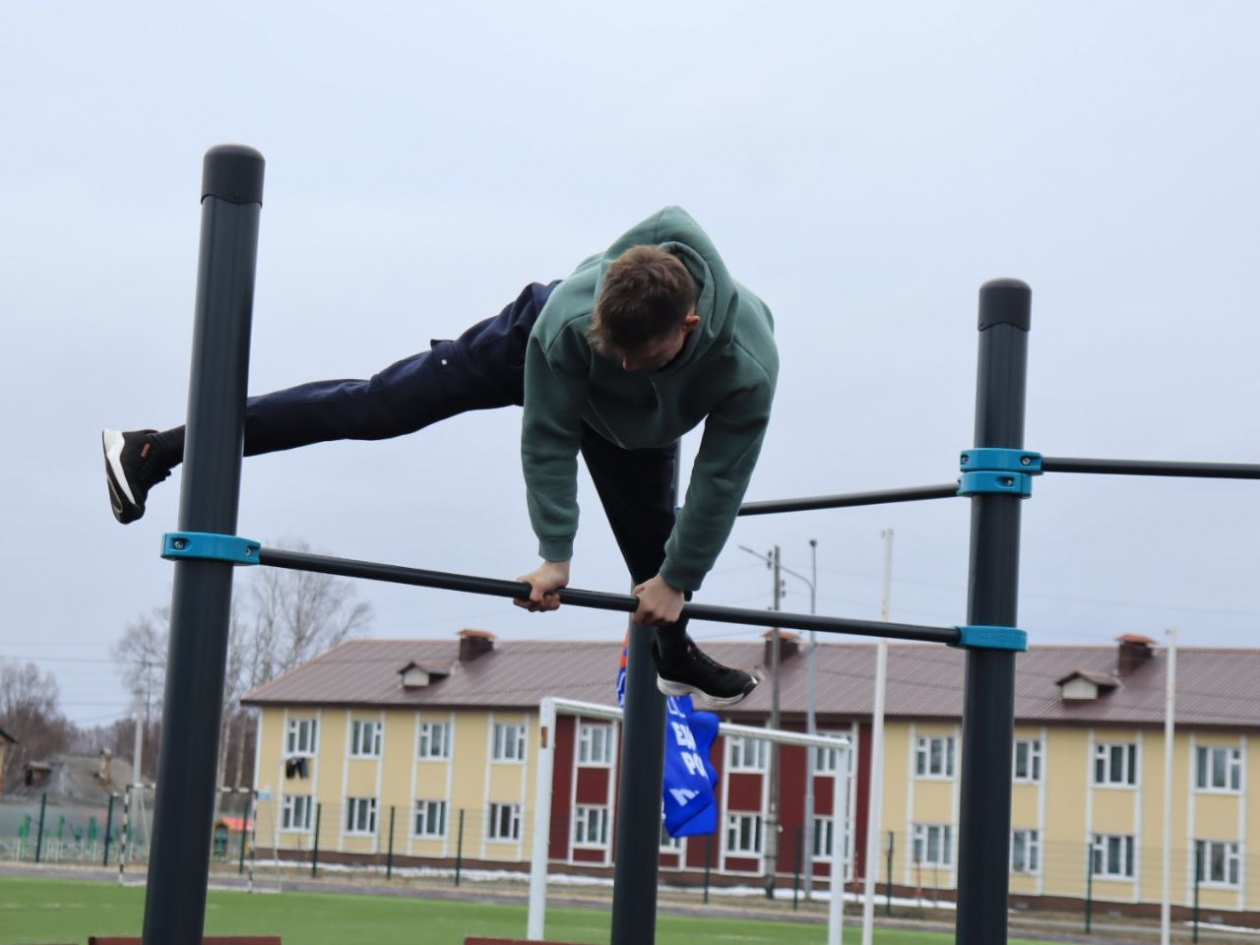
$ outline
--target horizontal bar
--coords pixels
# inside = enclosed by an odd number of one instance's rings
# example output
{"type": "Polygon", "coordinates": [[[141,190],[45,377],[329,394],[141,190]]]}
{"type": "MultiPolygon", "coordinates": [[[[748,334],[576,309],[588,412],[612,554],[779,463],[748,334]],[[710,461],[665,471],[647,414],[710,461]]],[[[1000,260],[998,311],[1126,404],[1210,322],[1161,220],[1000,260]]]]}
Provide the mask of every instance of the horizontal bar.
{"type": "MultiPolygon", "coordinates": [[[[263,547],[259,554],[259,564],[272,567],[518,599],[527,598],[530,592],[529,585],[523,583],[274,549],[263,547]]],[[[689,619],[766,627],[775,626],[782,628],[950,644],[959,643],[962,634],[957,627],[935,627],[881,622],[687,603],[682,615],[689,619]]],[[[559,594],[562,603],[594,609],[633,613],[638,607],[638,599],[634,596],[565,588],[559,594]]]]}
{"type": "Polygon", "coordinates": [[[1044,457],[1042,467],[1045,472],[1084,473],[1115,475],[1153,476],[1232,479],[1260,479],[1260,465],[1252,464],[1153,461],[1044,457]]]}
{"type": "Polygon", "coordinates": [[[738,514],[744,516],[836,508],[865,506],[957,497],[959,486],[956,482],[927,486],[782,500],[772,500],[743,503],[738,514]]]}

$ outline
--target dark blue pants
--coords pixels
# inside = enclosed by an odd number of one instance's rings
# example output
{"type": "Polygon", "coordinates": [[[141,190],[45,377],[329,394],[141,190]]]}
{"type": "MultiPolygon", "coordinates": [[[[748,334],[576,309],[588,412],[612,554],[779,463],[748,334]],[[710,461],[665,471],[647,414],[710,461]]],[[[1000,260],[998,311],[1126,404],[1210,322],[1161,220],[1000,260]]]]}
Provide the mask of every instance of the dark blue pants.
{"type": "MultiPolygon", "coordinates": [[[[246,406],[244,452],[249,456],[341,439],[375,440],[402,436],[463,412],[523,404],[523,364],[529,333],[556,283],[545,285],[531,284],[497,316],[474,325],[456,340],[434,340],[431,350],[400,360],[369,379],[319,381],[248,399],[246,406]]],[[[675,519],[677,443],[658,449],[624,450],[584,426],[581,451],[634,582],[639,584],[658,573],[675,519]]]]}

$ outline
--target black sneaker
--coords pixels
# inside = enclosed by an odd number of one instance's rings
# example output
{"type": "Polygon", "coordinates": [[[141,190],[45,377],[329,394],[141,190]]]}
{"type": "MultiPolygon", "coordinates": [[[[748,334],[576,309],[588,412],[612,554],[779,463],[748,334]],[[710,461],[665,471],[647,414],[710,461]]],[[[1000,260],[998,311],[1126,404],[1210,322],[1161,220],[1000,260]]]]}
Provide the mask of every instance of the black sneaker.
{"type": "Polygon", "coordinates": [[[669,696],[695,695],[712,708],[723,708],[739,703],[757,686],[759,680],[749,673],[723,666],[704,653],[688,635],[685,647],[675,653],[667,660],[657,641],[652,643],[652,652],[658,673],[657,686],[661,692],[669,696]]]}
{"type": "Polygon", "coordinates": [[[124,525],[143,517],[148,491],[156,484],[170,476],[171,467],[158,463],[156,455],[156,446],[152,439],[153,430],[145,430],[125,432],[106,430],[101,433],[111,505],[115,518],[124,525]]]}

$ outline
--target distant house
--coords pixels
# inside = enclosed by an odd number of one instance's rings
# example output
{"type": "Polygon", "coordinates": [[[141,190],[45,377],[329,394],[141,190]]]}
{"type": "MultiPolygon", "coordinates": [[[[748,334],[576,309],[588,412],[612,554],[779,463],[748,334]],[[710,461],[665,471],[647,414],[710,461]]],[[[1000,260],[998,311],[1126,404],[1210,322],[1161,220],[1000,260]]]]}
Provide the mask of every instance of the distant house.
{"type": "MultiPolygon", "coordinates": [[[[375,863],[392,852],[395,864],[528,868],[540,738],[555,737],[549,859],[554,869],[608,873],[613,859],[620,735],[617,723],[562,716],[553,734],[539,732],[539,702],[550,695],[613,706],[620,643],[498,641],[485,631],[463,631],[456,640],[356,640],[345,643],[248,694],[244,703],[259,708],[257,846],[302,859],[318,844],[321,861],[375,863]]],[[[1173,849],[1173,900],[1179,914],[1195,901],[1242,924],[1260,925],[1260,792],[1249,787],[1260,784],[1260,650],[1180,649],[1173,777],[1166,785],[1163,772],[1166,652],[1145,636],[1128,635],[1114,647],[1037,646],[1017,659],[1009,881],[1012,902],[1079,909],[1087,897],[1129,914],[1158,911],[1163,846],[1173,849]],[[1163,835],[1164,790],[1173,792],[1173,832],[1163,835]]],[[[811,856],[814,873],[825,884],[842,837],[850,851],[849,877],[862,878],[868,843],[880,846],[879,889],[951,899],[956,888],[965,653],[946,647],[894,643],[889,652],[882,824],[872,837],[864,827],[871,789],[870,742],[875,646],[868,644],[822,644],[817,648],[817,728],[852,739],[855,770],[841,773],[825,751],[815,755],[815,822],[805,824],[806,750],[782,748],[777,873],[789,886],[796,864],[811,856]],[[837,777],[851,777],[850,808],[837,819],[831,801],[837,777]]],[[[743,883],[767,869],[769,757],[766,741],[720,738],[714,748],[721,816],[715,836],[661,841],[662,880],[700,883],[708,866],[713,882],[743,883]]],[[[785,634],[780,685],[783,727],[803,729],[808,688],[806,648],[785,634]]],[[[705,650],[727,665],[763,668],[769,663],[763,643],[705,643],[705,650]]],[[[723,720],[767,726],[772,687],[766,682],[723,720]]]]}

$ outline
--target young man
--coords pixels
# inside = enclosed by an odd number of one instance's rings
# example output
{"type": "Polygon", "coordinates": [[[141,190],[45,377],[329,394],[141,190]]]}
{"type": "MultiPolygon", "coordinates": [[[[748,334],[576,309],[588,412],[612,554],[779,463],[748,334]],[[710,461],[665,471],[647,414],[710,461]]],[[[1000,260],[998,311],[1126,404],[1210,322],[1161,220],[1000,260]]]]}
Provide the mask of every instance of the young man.
{"type": "MultiPolygon", "coordinates": [[[[586,259],[568,279],[548,285],[532,284],[498,316],[475,325],[455,341],[434,341],[431,350],[400,361],[368,380],[321,381],[250,399],[245,410],[244,454],[248,456],[336,439],[379,439],[403,435],[464,411],[523,404],[522,455],[529,511],[543,562],[518,580],[531,584],[531,596],[515,603],[532,611],[554,611],[570,578],[570,560],[577,527],[577,455],[584,457],[641,602],[634,622],[656,628],[653,646],[660,690],[669,695],[695,694],[714,708],[736,704],[758,684],[753,675],[713,662],[690,640],[680,616],[685,599],[700,586],[728,538],[763,441],[778,369],[770,311],[758,298],[731,278],[707,235],[684,210],[670,206],[627,232],[604,253],[586,259]],[[675,470],[680,436],[704,422],[704,432],[683,507],[676,512],[675,470]]],[[[115,517],[124,524],[142,517],[148,492],[183,459],[184,428],[103,433],[108,485],[115,517]]]]}

